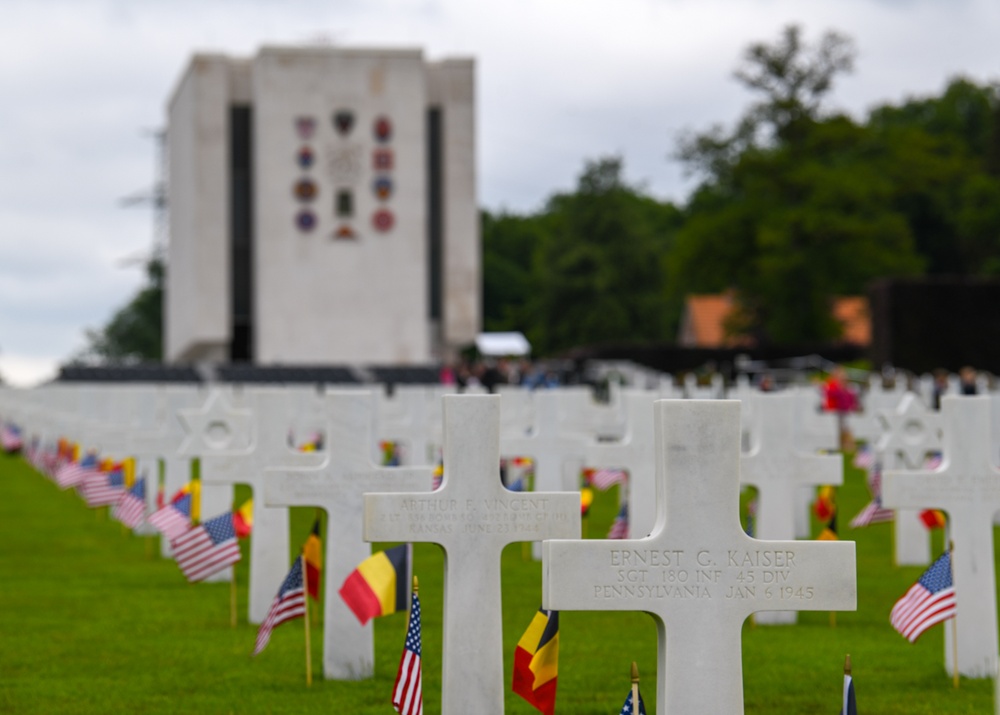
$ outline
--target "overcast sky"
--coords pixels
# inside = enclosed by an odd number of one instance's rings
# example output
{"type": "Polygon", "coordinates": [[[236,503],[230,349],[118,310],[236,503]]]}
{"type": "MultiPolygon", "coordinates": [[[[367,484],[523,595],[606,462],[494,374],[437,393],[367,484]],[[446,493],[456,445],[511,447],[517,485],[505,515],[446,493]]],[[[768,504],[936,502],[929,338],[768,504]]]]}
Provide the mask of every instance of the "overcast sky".
{"type": "Polygon", "coordinates": [[[165,102],[190,55],[197,50],[250,55],[261,45],[327,43],[349,46],[421,47],[430,59],[470,55],[477,60],[479,201],[484,207],[522,212],[538,209],[552,192],[572,188],[585,160],[614,153],[624,157],[627,178],[657,197],[683,200],[690,185],[671,155],[679,131],[732,122],[750,98],[731,76],[748,42],[776,40],[784,25],[801,23],[809,41],[832,28],[853,37],[859,50],[856,71],[835,86],[830,105],[860,117],[875,104],[940,92],[948,78],[962,73],[978,81],[1000,80],[1000,1],[985,0],[1,0],[0,5],[0,376],[12,383],[41,380],[85,344],[84,329],[101,326],[142,285],[143,273],[135,258],[148,253],[154,241],[151,206],[120,207],[122,197],[149,192],[153,182],[155,151],[149,132],[164,126],[165,102]]]}

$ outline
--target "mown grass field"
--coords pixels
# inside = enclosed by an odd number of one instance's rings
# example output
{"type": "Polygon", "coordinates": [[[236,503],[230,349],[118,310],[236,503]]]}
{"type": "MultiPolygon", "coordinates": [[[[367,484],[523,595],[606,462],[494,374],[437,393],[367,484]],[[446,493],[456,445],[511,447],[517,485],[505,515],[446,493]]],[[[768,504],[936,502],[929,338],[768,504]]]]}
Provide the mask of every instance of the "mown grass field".
{"type": "MultiPolygon", "coordinates": [[[[246,562],[238,566],[241,623],[234,629],[229,626],[229,584],[188,584],[172,561],[160,559],[151,539],[132,536],[104,513],[89,510],[73,492],[63,492],[16,457],[0,456],[0,713],[246,713],[393,713],[389,699],[407,622],[404,613],[377,619],[375,678],[361,682],[317,681],[305,688],[302,621],[278,627],[267,650],[255,660],[250,658],[257,627],[245,623],[246,562]]],[[[859,611],[837,614],[834,628],[828,613],[803,613],[794,627],[743,627],[745,713],[838,713],[845,652],[852,656],[859,711],[868,714],[993,713],[993,681],[963,679],[957,691],[943,670],[943,629],[938,625],[912,646],[888,626],[888,613],[895,600],[921,575],[921,567],[893,567],[889,524],[851,531],[846,524],[868,499],[861,472],[848,468],[846,486],[839,490],[841,538],[857,540],[859,611]]],[[[561,613],[558,713],[606,715],[618,712],[628,689],[630,662],[638,661],[648,711],[655,712],[656,627],[647,614],[561,613]]],[[[442,604],[442,554],[435,546],[415,545],[415,570],[422,584],[425,710],[440,712],[442,604]]],[[[503,585],[505,680],[509,685],[514,647],[540,604],[541,565],[525,560],[522,545],[514,544],[503,555],[503,585]]],[[[590,537],[603,537],[613,519],[618,498],[613,492],[598,494],[587,526],[590,537]]],[[[293,508],[293,545],[304,542],[315,511],[293,508]]],[[[506,713],[537,713],[508,689],[506,713]]],[[[313,626],[313,667],[320,670],[321,625],[313,626]]]]}

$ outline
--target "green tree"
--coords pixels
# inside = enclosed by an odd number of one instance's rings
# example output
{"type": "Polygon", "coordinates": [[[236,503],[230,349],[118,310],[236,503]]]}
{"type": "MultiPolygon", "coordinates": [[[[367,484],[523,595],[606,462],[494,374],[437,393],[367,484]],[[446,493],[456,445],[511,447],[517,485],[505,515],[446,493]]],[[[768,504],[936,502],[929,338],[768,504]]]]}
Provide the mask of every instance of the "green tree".
{"type": "Polygon", "coordinates": [[[105,363],[130,363],[162,360],[163,350],[162,336],[163,328],[163,295],[165,272],[165,264],[161,258],[155,256],[146,263],[147,283],[129,303],[117,311],[103,329],[86,331],[88,344],[80,358],[84,360],[105,363]]]}
{"type": "Polygon", "coordinates": [[[531,295],[533,282],[531,273],[534,253],[545,237],[543,219],[536,215],[521,216],[509,213],[492,214],[484,209],[481,213],[482,238],[483,308],[483,324],[486,331],[524,330],[526,321],[531,319],[526,309],[531,295]]]}
{"type": "Polygon", "coordinates": [[[796,343],[835,338],[841,329],[831,316],[831,301],[836,295],[861,292],[873,277],[914,274],[922,268],[905,216],[892,206],[893,188],[872,158],[880,151],[869,130],[840,115],[823,115],[822,100],[832,87],[834,76],[853,67],[853,49],[848,39],[828,32],[814,48],[804,43],[799,28],[787,28],[775,46],[755,45],[749,48],[736,78],[763,97],[751,106],[730,133],[716,127],[705,134],[682,138],[678,155],[705,178],[690,200],[667,267],[672,304],[676,306],[687,293],[734,289],[739,310],[731,328],[754,335],[762,343],[796,343]]]}
{"type": "Polygon", "coordinates": [[[884,105],[873,110],[868,122],[882,148],[881,166],[897,188],[893,206],[905,214],[918,251],[925,257],[929,274],[1000,275],[1000,105],[1000,88],[995,83],[981,86],[964,77],[951,80],[941,96],[911,99],[898,106],[884,105]]]}
{"type": "Polygon", "coordinates": [[[533,255],[530,296],[526,308],[532,320],[526,332],[541,352],[553,352],[581,345],[613,342],[647,342],[668,339],[666,329],[674,322],[668,313],[665,298],[663,258],[670,245],[671,236],[681,216],[673,205],[661,203],[624,182],[621,159],[616,156],[586,163],[575,192],[553,195],[546,206],[542,223],[542,236],[533,255]]]}

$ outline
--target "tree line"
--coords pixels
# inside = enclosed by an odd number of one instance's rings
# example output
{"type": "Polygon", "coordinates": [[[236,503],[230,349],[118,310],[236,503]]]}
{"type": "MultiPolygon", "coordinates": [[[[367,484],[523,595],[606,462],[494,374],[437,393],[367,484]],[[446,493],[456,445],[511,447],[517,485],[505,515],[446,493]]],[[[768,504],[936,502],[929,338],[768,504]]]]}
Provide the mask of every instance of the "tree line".
{"type": "Polygon", "coordinates": [[[524,214],[483,212],[484,321],[486,330],[522,329],[541,353],[554,353],[579,345],[626,341],[633,343],[671,341],[677,335],[685,295],[732,290],[738,308],[728,328],[767,344],[793,344],[837,338],[840,328],[830,311],[832,297],[861,293],[876,278],[927,275],[1000,276],[1000,86],[956,77],[936,96],[877,106],[859,120],[824,108],[836,76],[852,70],[856,52],[850,39],[829,31],[815,44],[807,44],[799,27],[791,26],[774,42],[748,46],[735,76],[756,98],[731,127],[716,126],[680,137],[675,155],[699,181],[684,204],[659,201],[624,181],[622,159],[610,156],[586,162],[573,192],[553,195],[539,212],[524,214]]]}
{"type": "MultiPolygon", "coordinates": [[[[697,180],[696,188],[682,204],[658,200],[625,180],[622,158],[611,156],[586,161],[574,191],[553,194],[539,211],[524,214],[482,211],[484,329],[524,331],[538,355],[554,354],[576,346],[615,342],[670,342],[677,334],[685,295],[732,291],[737,309],[727,328],[766,344],[795,344],[836,338],[840,329],[830,312],[832,297],[863,293],[874,278],[928,275],[1000,276],[1000,84],[954,77],[939,95],[877,106],[860,119],[825,108],[836,78],[853,70],[857,51],[849,38],[831,31],[809,44],[798,26],[788,26],[773,43],[753,43],[745,51],[734,76],[755,98],[730,127],[719,125],[681,136],[674,155],[697,180]]],[[[109,361],[161,358],[163,262],[156,258],[149,264],[149,284],[102,329],[88,331],[87,358],[109,361]]]]}

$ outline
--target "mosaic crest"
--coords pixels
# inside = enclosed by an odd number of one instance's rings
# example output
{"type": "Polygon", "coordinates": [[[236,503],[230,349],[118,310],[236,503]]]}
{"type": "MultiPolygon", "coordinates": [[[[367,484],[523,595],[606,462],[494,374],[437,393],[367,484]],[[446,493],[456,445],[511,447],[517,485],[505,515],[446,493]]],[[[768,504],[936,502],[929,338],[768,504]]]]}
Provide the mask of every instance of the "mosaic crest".
{"type": "Polygon", "coordinates": [[[353,128],[355,120],[354,113],[349,110],[343,109],[335,112],[332,117],[332,122],[335,129],[341,136],[345,136],[349,134],[353,128]]]}

